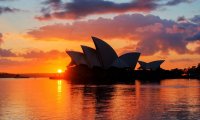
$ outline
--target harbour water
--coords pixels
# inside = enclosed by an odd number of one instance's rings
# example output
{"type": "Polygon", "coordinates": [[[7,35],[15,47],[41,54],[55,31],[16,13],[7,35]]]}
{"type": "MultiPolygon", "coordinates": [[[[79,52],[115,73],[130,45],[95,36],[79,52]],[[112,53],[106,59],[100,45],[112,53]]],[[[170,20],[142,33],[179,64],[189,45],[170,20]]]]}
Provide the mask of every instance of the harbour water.
{"type": "Polygon", "coordinates": [[[120,84],[114,85],[77,85],[69,83],[67,80],[51,80],[47,78],[36,78],[38,79],[30,78],[8,79],[0,78],[0,120],[91,120],[95,119],[132,120],[200,120],[200,81],[193,79],[190,80],[186,79],[171,79],[163,80],[157,83],[142,83],[139,81],[133,81],[133,84],[127,85],[120,84]]]}

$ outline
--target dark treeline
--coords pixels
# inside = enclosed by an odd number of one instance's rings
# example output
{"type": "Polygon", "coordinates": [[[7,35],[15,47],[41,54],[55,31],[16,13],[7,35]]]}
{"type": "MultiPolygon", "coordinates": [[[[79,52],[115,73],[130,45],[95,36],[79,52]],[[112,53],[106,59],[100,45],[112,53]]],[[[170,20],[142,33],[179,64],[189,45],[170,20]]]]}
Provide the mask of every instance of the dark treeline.
{"type": "Polygon", "coordinates": [[[197,66],[193,66],[188,68],[180,69],[177,68],[169,70],[165,70],[161,68],[158,69],[154,71],[152,70],[136,70],[135,73],[135,77],[136,79],[147,80],[151,79],[155,80],[166,79],[170,79],[187,78],[196,79],[200,79],[200,62],[197,66]]]}
{"type": "Polygon", "coordinates": [[[180,74],[184,77],[192,78],[196,78],[200,79],[200,62],[197,66],[193,66],[188,68],[181,69],[175,68],[177,69],[172,69],[171,71],[176,73],[179,74],[180,74]]]}
{"type": "Polygon", "coordinates": [[[28,76],[19,74],[15,74],[7,73],[0,73],[0,78],[28,78],[28,76]]]}

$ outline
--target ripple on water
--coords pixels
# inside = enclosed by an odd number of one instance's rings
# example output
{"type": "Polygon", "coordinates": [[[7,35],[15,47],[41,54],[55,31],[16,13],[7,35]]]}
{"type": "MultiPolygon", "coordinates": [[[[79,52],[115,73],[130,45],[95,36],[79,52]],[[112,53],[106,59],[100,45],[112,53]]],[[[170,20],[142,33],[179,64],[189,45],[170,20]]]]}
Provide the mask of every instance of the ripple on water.
{"type": "Polygon", "coordinates": [[[143,84],[137,80],[134,85],[102,85],[98,86],[94,85],[73,85],[64,80],[50,80],[46,78],[42,78],[40,79],[16,79],[0,80],[0,120],[47,120],[68,120],[91,119],[105,119],[130,120],[134,119],[139,120],[154,120],[152,119],[161,120],[176,120],[200,119],[200,81],[196,80],[186,80],[182,79],[172,80],[164,80],[157,83],[147,83],[143,84]]]}

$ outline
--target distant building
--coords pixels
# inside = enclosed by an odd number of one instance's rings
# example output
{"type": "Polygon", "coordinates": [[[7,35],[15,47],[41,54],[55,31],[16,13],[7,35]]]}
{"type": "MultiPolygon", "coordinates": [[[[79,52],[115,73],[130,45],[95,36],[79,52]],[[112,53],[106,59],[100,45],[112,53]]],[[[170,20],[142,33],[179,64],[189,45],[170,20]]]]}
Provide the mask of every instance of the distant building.
{"type": "Polygon", "coordinates": [[[85,65],[86,65],[91,68],[96,67],[100,67],[104,69],[108,69],[112,67],[121,68],[130,68],[135,69],[135,67],[137,63],[140,56],[140,53],[136,52],[127,53],[118,57],[118,56],[113,48],[108,44],[104,41],[98,38],[94,37],[92,37],[92,39],[96,48],[96,49],[91,48],[87,46],[83,46],[83,44],[81,47],[83,51],[83,53],[74,51],[66,51],[66,52],[71,58],[71,62],[68,66],[85,65]]]}
{"type": "Polygon", "coordinates": [[[160,68],[160,65],[166,60],[156,60],[158,61],[154,61],[147,63],[142,61],[138,61],[138,62],[140,65],[140,69],[147,70],[156,70],[160,68]]]}

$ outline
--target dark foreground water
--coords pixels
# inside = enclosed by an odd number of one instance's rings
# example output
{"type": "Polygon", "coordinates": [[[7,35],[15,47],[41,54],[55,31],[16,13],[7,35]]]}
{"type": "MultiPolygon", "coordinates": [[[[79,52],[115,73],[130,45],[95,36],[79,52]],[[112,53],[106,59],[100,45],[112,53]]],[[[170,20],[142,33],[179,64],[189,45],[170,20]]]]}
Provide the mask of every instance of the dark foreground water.
{"type": "Polygon", "coordinates": [[[150,83],[143,84],[138,81],[133,82],[133,85],[102,85],[98,86],[92,85],[74,85],[62,80],[50,80],[46,78],[40,79],[0,79],[0,120],[91,120],[96,119],[131,120],[200,120],[200,81],[196,80],[186,80],[182,79],[176,80],[164,80],[159,83],[154,84],[150,83]]]}

